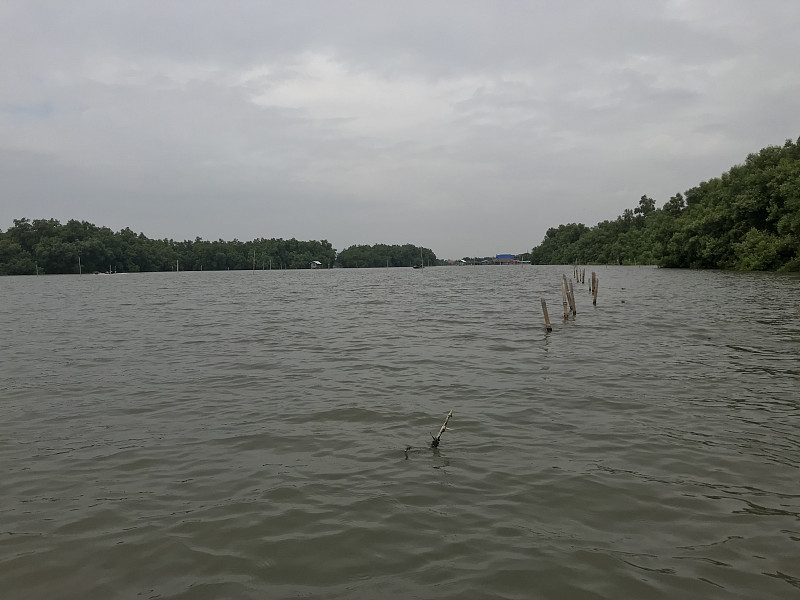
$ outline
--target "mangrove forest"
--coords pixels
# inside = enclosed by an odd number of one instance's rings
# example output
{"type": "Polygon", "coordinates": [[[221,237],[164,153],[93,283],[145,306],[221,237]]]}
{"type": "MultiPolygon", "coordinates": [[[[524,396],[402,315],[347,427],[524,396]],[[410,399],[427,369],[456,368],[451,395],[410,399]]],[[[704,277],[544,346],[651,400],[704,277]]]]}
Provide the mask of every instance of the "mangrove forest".
{"type": "Polygon", "coordinates": [[[607,220],[590,227],[580,223],[572,223],[548,229],[542,243],[531,251],[531,264],[651,264],[668,267],[752,270],[800,271],[800,139],[795,143],[788,139],[783,146],[771,146],[749,155],[743,163],[682,193],[675,194],[659,208],[655,200],[645,195],[640,198],[637,206],[627,209],[614,220],[607,220]]]}

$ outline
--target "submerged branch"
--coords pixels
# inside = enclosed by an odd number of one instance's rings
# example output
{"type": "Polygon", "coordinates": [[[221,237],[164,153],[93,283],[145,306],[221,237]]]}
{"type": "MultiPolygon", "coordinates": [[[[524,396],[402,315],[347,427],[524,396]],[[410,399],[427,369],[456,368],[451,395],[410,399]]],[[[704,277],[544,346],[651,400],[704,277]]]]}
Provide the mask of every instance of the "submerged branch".
{"type": "Polygon", "coordinates": [[[453,411],[451,410],[446,417],[446,418],[437,435],[435,436],[431,435],[432,439],[431,446],[432,448],[438,447],[442,434],[447,430],[447,426],[449,419],[453,416],[453,411]]]}

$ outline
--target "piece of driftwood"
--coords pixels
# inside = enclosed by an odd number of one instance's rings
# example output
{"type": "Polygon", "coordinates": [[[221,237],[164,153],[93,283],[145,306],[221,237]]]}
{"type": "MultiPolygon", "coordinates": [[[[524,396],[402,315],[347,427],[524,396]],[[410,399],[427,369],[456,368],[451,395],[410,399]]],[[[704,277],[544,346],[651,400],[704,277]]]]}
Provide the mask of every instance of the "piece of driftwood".
{"type": "Polygon", "coordinates": [[[435,436],[431,435],[432,438],[431,447],[435,448],[439,446],[441,435],[447,430],[447,426],[449,419],[453,416],[453,412],[454,411],[450,410],[446,417],[446,418],[437,435],[435,436]]]}

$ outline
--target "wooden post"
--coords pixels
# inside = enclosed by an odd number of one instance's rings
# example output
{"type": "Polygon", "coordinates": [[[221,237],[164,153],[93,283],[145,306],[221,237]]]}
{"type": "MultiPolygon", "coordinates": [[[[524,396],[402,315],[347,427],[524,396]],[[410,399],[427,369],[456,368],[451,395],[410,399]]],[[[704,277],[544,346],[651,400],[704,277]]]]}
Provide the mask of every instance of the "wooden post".
{"type": "Polygon", "coordinates": [[[599,278],[595,278],[594,284],[593,295],[593,305],[596,305],[598,291],[599,283],[599,278]]]}
{"type": "Polygon", "coordinates": [[[567,297],[566,280],[565,276],[562,280],[562,297],[564,316],[564,320],[568,319],[569,316],[568,301],[567,297]]]}
{"type": "Polygon", "coordinates": [[[574,290],[572,281],[569,281],[569,297],[573,316],[576,315],[576,304],[574,294],[574,290]]]}
{"type": "Polygon", "coordinates": [[[440,440],[441,436],[447,429],[447,425],[449,420],[453,414],[453,410],[450,410],[444,422],[436,436],[431,435],[432,439],[431,446],[433,448],[438,447],[440,440]]]}
{"type": "Polygon", "coordinates": [[[574,315],[576,314],[576,310],[573,292],[572,282],[570,280],[568,283],[566,276],[562,273],[562,286],[566,292],[566,296],[570,312],[574,315]]]}
{"type": "Polygon", "coordinates": [[[550,322],[546,304],[544,297],[543,299],[542,297],[541,301],[546,327],[546,332],[550,332],[552,331],[552,327],[550,322]]]}

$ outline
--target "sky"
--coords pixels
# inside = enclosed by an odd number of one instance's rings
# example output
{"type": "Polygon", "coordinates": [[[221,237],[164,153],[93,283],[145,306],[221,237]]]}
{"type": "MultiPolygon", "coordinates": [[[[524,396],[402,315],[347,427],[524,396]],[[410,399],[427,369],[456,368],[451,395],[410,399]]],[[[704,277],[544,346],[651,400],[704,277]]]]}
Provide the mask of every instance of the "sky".
{"type": "Polygon", "coordinates": [[[247,240],[269,238],[329,241],[338,252],[354,244],[413,244],[432,249],[439,258],[523,253],[540,244],[548,228],[576,221],[591,226],[635,207],[644,193],[662,206],[669,198],[742,163],[750,153],[800,137],[800,3],[795,0],[460,0],[273,1],[239,0],[0,0],[0,230],[9,229],[18,218],[79,219],[117,231],[127,227],[150,238],[247,240]]]}

